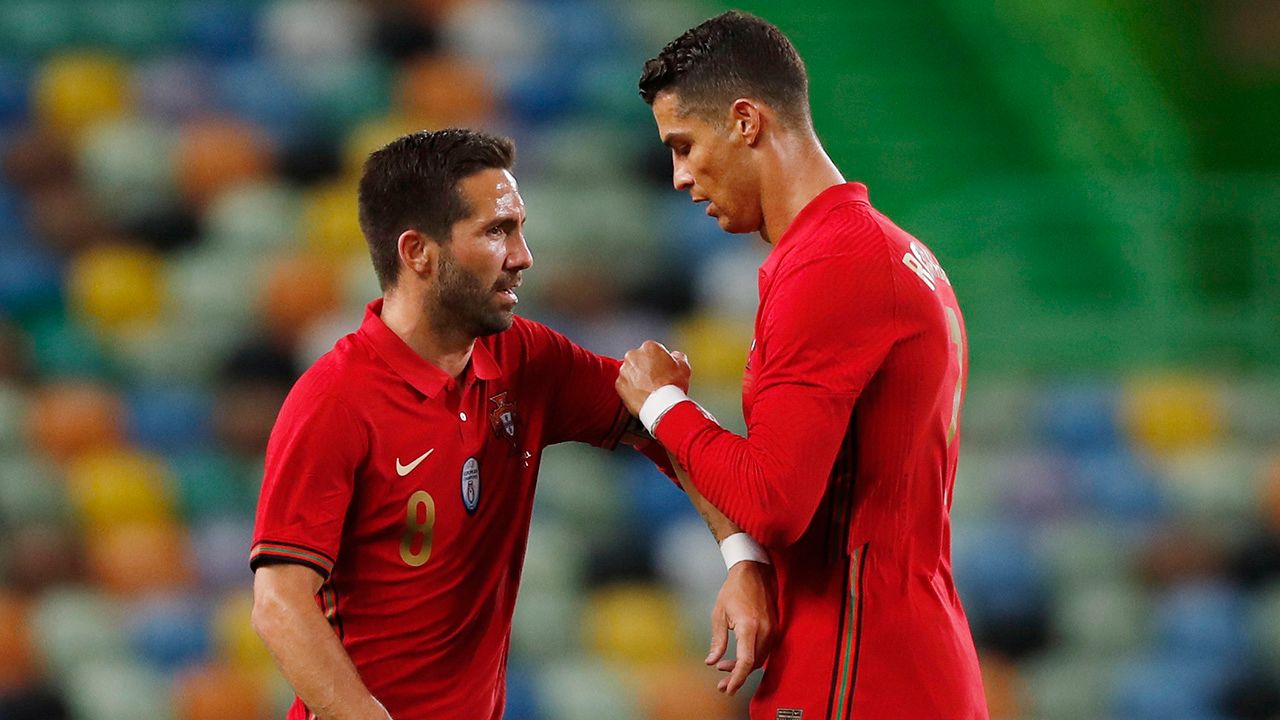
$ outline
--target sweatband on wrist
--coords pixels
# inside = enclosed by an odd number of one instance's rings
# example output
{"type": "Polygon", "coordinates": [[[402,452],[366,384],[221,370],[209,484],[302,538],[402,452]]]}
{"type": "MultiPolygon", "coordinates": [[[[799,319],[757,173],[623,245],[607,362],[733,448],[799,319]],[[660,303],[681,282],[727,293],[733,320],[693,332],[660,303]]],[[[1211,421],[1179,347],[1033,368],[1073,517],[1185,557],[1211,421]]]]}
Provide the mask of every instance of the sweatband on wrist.
{"type": "Polygon", "coordinates": [[[651,435],[656,435],[656,425],[665,413],[679,403],[689,399],[685,392],[675,385],[665,385],[652,392],[645,401],[640,409],[639,418],[651,435]]]}
{"type": "Polygon", "coordinates": [[[719,545],[727,570],[740,562],[748,560],[765,564],[771,564],[767,552],[751,536],[744,532],[739,532],[731,535],[722,540],[719,545]]]}

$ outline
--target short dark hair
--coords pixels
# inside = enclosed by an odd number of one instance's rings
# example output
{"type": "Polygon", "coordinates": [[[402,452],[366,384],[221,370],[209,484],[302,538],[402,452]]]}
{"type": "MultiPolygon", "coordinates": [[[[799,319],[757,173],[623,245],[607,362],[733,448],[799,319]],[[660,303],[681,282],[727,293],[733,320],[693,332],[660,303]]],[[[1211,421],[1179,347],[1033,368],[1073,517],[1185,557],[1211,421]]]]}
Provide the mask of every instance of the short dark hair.
{"type": "Polygon", "coordinates": [[[406,229],[415,229],[442,244],[448,242],[452,225],[472,213],[457,188],[460,181],[483,169],[511,169],[516,158],[513,140],[467,129],[451,128],[437,131],[419,131],[398,138],[371,154],[364,164],[358,192],[359,223],[367,243],[380,286],[384,291],[395,286],[398,274],[398,238],[406,229]]]}
{"type": "Polygon", "coordinates": [[[776,26],[756,16],[739,11],[729,11],[691,28],[665,46],[658,55],[646,62],[639,83],[639,94],[650,106],[663,90],[678,92],[683,113],[692,110],[708,118],[718,117],[732,101],[740,97],[752,97],[764,101],[780,113],[792,125],[811,125],[808,100],[808,79],[803,61],[793,44],[776,26]]]}

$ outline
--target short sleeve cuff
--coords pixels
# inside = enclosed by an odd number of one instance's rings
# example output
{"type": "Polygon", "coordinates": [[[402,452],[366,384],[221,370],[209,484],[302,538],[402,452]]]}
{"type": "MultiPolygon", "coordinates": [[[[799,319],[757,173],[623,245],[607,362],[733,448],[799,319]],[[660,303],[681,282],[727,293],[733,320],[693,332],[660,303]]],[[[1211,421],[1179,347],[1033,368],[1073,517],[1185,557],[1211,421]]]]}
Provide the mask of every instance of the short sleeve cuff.
{"type": "Polygon", "coordinates": [[[255,570],[264,565],[285,562],[301,564],[312,568],[327,580],[334,567],[334,560],[327,555],[311,548],[295,544],[275,541],[260,541],[252,547],[249,557],[250,569],[255,570]]]}

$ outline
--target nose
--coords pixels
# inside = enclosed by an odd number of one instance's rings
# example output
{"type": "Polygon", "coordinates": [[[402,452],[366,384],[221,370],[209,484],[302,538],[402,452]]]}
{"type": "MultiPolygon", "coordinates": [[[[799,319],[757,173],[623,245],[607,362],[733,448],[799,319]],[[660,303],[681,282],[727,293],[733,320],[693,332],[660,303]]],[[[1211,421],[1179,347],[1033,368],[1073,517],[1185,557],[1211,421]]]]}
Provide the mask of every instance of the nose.
{"type": "Polygon", "coordinates": [[[508,248],[504,269],[511,271],[522,271],[531,267],[533,263],[533,256],[527,244],[523,230],[509,235],[508,248]]]}
{"type": "Polygon", "coordinates": [[[678,159],[673,159],[673,185],[676,190],[681,191],[687,190],[693,186],[694,180],[692,174],[688,169],[686,163],[678,159]]]}

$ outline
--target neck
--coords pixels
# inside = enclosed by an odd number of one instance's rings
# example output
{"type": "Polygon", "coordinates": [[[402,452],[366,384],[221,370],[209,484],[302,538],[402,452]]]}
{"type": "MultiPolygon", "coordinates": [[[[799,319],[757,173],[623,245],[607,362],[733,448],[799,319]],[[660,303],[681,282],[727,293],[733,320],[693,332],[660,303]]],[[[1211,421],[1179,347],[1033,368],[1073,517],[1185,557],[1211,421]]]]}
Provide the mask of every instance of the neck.
{"type": "Polygon", "coordinates": [[[385,293],[381,319],[391,330],[422,358],[455,378],[461,375],[470,359],[475,339],[457,331],[444,330],[434,327],[425,299],[421,294],[407,291],[393,290],[385,293]]]}
{"type": "Polygon", "coordinates": [[[777,192],[762,193],[763,226],[760,232],[765,241],[772,244],[779,239],[802,209],[826,189],[845,182],[844,177],[829,157],[811,130],[799,133],[782,135],[775,140],[772,148],[773,158],[761,172],[761,187],[781,189],[777,192]]]}

